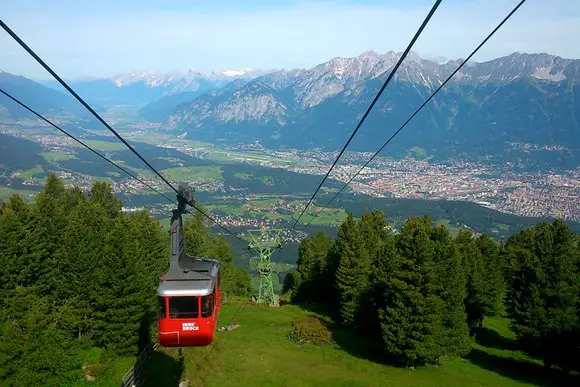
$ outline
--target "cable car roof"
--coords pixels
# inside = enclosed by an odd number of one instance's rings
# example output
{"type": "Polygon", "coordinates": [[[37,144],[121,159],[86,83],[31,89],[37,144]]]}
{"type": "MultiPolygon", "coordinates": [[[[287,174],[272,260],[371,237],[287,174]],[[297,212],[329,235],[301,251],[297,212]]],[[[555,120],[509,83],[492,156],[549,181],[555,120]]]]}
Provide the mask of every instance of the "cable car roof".
{"type": "Polygon", "coordinates": [[[165,280],[161,282],[156,293],[162,297],[195,296],[205,296],[210,294],[213,292],[215,285],[215,278],[200,280],[165,280]]]}
{"type": "Polygon", "coordinates": [[[215,260],[207,259],[196,257],[191,257],[183,253],[180,257],[179,265],[170,266],[170,268],[166,275],[162,277],[157,292],[158,295],[164,297],[189,296],[203,296],[211,294],[214,291],[216,278],[219,270],[219,262],[215,260]]]}

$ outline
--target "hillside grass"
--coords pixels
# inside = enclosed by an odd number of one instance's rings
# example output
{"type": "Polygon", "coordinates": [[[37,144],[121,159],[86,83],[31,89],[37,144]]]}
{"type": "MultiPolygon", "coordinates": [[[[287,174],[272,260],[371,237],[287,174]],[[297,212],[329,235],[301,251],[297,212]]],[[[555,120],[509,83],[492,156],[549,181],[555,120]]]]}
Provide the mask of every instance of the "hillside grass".
{"type": "Polygon", "coordinates": [[[46,161],[51,163],[55,163],[59,161],[64,161],[74,159],[76,158],[75,154],[59,152],[51,151],[49,152],[41,152],[40,154],[46,161]]]}
{"type": "Polygon", "coordinates": [[[14,193],[19,194],[23,200],[27,202],[31,202],[35,200],[36,191],[28,190],[22,190],[18,189],[18,190],[10,188],[11,187],[0,186],[0,201],[7,202],[14,193]]]}
{"type": "Polygon", "coordinates": [[[109,141],[93,140],[84,140],[84,143],[97,150],[106,151],[121,151],[127,149],[125,145],[120,142],[109,141]]]}
{"type": "Polygon", "coordinates": [[[171,180],[178,181],[198,181],[219,180],[223,180],[223,177],[221,167],[217,166],[191,166],[189,167],[179,167],[169,168],[161,171],[165,176],[171,180]]]}
{"type": "Polygon", "coordinates": [[[222,162],[240,161],[245,162],[268,163],[282,165],[286,165],[295,163],[295,160],[282,158],[258,152],[249,152],[237,151],[215,148],[209,149],[208,159],[215,161],[222,162]]]}
{"type": "MultiPolygon", "coordinates": [[[[328,207],[323,210],[320,215],[315,218],[314,219],[311,224],[314,225],[339,225],[348,217],[348,213],[342,208],[336,208],[328,207]]],[[[316,208],[316,212],[308,213],[309,216],[305,216],[301,219],[301,223],[305,224],[309,222],[311,218],[317,214],[319,210],[316,208]]]]}
{"type": "Polygon", "coordinates": [[[42,176],[44,173],[44,169],[41,165],[36,165],[36,166],[27,170],[22,170],[15,173],[18,177],[22,179],[26,179],[31,178],[35,176],[42,176]]]}
{"type": "Polygon", "coordinates": [[[438,219],[433,222],[437,225],[442,225],[446,227],[446,228],[450,233],[453,237],[456,237],[461,229],[461,228],[456,226],[453,224],[451,224],[452,220],[450,219],[438,219]]]}
{"type": "Polygon", "coordinates": [[[184,348],[181,360],[176,349],[160,349],[155,355],[148,368],[148,385],[178,386],[179,380],[187,380],[190,386],[401,386],[509,386],[536,385],[580,385],[578,376],[564,376],[556,371],[548,372],[542,368],[541,362],[513,348],[514,344],[513,334],[509,330],[507,320],[498,318],[486,319],[485,323],[472,352],[466,359],[456,358],[444,358],[440,366],[431,365],[419,367],[414,370],[390,365],[377,355],[376,344],[350,331],[332,327],[335,344],[319,346],[308,344],[296,345],[287,338],[293,319],[311,316],[318,317],[326,324],[330,324],[329,319],[320,313],[298,305],[286,305],[273,309],[262,306],[251,305],[247,301],[235,300],[223,306],[218,325],[241,324],[238,329],[228,332],[218,333],[213,344],[202,348],[184,348]]]}

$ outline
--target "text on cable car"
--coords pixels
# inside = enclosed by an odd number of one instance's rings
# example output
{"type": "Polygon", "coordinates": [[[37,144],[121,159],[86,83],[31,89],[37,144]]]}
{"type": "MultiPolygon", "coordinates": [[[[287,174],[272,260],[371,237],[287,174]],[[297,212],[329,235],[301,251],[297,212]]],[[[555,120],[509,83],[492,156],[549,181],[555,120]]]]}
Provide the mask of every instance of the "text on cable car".
{"type": "Polygon", "coordinates": [[[190,322],[186,323],[182,323],[182,330],[185,331],[199,331],[199,326],[196,325],[195,322],[190,322]]]}

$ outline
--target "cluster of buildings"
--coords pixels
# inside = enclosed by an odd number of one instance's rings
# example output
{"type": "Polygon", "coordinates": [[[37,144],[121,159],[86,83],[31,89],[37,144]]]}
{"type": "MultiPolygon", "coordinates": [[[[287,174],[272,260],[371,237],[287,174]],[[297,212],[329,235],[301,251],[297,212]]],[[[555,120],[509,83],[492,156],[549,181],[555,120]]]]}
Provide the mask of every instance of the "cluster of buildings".
{"type": "MultiPolygon", "coordinates": [[[[580,222],[580,169],[545,172],[515,172],[512,165],[484,164],[454,160],[438,163],[410,158],[396,160],[378,157],[361,172],[348,187],[353,192],[378,197],[459,200],[475,202],[500,211],[525,216],[562,218],[580,222]]],[[[267,149],[259,144],[249,144],[229,147],[220,150],[233,153],[232,160],[243,163],[246,156],[248,164],[260,164],[265,167],[278,168],[303,174],[325,175],[338,152],[326,152],[320,149],[275,151],[267,149]],[[289,162],[285,163],[273,161],[267,157],[259,158],[260,154],[289,162]]],[[[336,182],[345,183],[359,171],[362,165],[373,154],[366,152],[346,152],[329,177],[336,182]]],[[[74,143],[64,136],[46,135],[0,127],[0,132],[27,138],[44,145],[47,149],[67,152],[74,143]]],[[[133,179],[109,179],[115,192],[134,194],[144,193],[148,189],[133,179]]],[[[260,227],[264,225],[275,226],[278,219],[241,219],[234,217],[224,217],[223,222],[229,222],[232,227],[260,227]]],[[[196,181],[196,189],[202,191],[231,193],[235,195],[236,187],[225,187],[223,180],[196,181]]],[[[206,147],[196,147],[172,140],[159,146],[173,148],[190,155],[202,157],[212,150],[206,147]]],[[[64,171],[61,176],[69,183],[83,187],[91,184],[91,177],[64,171]]],[[[290,200],[284,203],[275,203],[256,208],[257,211],[275,211],[282,208],[292,212],[297,210],[290,200]]],[[[510,144],[515,149],[561,151],[559,146],[538,146],[531,144],[510,144]]],[[[164,189],[157,179],[142,177],[146,182],[155,188],[164,189]]],[[[23,183],[37,185],[37,181],[32,177],[23,183]]]]}

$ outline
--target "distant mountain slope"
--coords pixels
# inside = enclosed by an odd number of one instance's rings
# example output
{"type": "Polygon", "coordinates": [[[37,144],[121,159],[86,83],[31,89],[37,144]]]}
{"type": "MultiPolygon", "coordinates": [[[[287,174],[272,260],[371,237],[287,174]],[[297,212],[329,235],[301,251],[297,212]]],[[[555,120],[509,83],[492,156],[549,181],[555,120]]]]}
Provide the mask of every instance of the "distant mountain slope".
{"type": "Polygon", "coordinates": [[[149,103],[139,110],[140,115],[146,119],[155,122],[166,121],[170,114],[180,106],[185,103],[190,103],[205,92],[191,91],[189,92],[183,92],[162,97],[159,99],[149,103]]]}
{"type": "MultiPolygon", "coordinates": [[[[82,106],[75,101],[72,97],[21,76],[11,74],[6,72],[0,71],[0,87],[7,92],[42,114],[51,113],[68,113],[77,114],[82,112],[82,106]]],[[[11,100],[3,95],[0,95],[0,115],[7,114],[12,118],[16,119],[26,117],[33,117],[33,115],[11,100]]]]}
{"type": "MultiPolygon", "coordinates": [[[[453,80],[412,122],[392,145],[389,151],[402,154],[411,147],[418,146],[427,149],[429,154],[447,154],[458,152],[492,153],[502,151],[507,142],[527,142],[537,144],[559,144],[571,149],[580,149],[580,60],[570,60],[546,54],[515,54],[483,63],[471,63],[459,72],[453,80]]],[[[382,54],[366,52],[356,58],[337,58],[307,70],[282,70],[261,76],[234,90],[201,96],[187,106],[182,106],[169,117],[169,123],[178,133],[187,132],[190,138],[231,142],[260,141],[269,146],[338,148],[343,143],[400,56],[393,52],[382,54]]],[[[353,144],[353,149],[374,150],[422,103],[459,64],[458,60],[440,64],[411,54],[403,64],[392,83],[387,89],[353,144]]]]}
{"type": "MultiPolygon", "coordinates": [[[[185,75],[176,71],[167,73],[155,71],[135,71],[110,78],[98,79],[76,80],[68,82],[78,93],[90,103],[105,107],[116,105],[145,105],[153,102],[163,97],[186,92],[201,94],[213,88],[219,88],[234,80],[248,81],[265,73],[264,71],[251,69],[214,71],[208,75],[191,68],[185,75]]],[[[48,81],[44,84],[59,90],[59,85],[53,81],[48,81]]],[[[157,117],[154,112],[150,119],[157,117]]]]}
{"type": "Polygon", "coordinates": [[[32,168],[38,165],[46,165],[46,162],[40,154],[43,149],[41,145],[32,141],[0,133],[0,169],[3,173],[0,174],[4,175],[4,172],[12,172],[18,170],[24,170],[32,168]]]}

